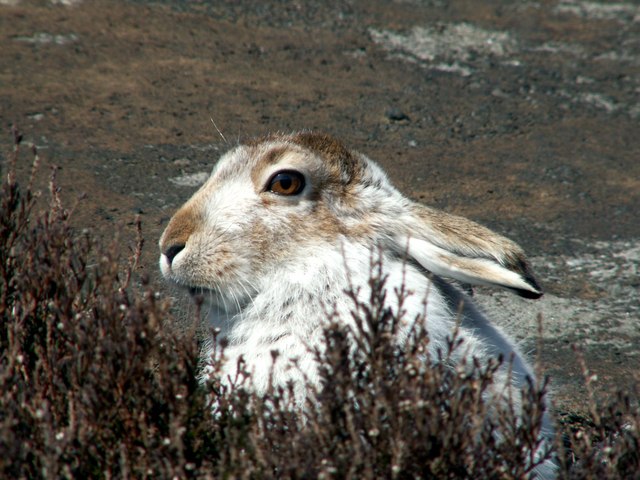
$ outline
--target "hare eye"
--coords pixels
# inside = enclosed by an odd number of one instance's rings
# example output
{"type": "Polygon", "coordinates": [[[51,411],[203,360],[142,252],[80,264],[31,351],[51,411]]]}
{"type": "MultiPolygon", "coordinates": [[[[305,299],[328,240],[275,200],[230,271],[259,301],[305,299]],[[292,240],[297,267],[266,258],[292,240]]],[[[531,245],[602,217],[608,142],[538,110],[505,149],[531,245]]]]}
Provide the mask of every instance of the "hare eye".
{"type": "Polygon", "coordinates": [[[276,194],[289,196],[298,194],[305,188],[305,181],[304,177],[301,173],[294,171],[282,171],[274,175],[269,182],[267,189],[271,192],[276,194]]]}

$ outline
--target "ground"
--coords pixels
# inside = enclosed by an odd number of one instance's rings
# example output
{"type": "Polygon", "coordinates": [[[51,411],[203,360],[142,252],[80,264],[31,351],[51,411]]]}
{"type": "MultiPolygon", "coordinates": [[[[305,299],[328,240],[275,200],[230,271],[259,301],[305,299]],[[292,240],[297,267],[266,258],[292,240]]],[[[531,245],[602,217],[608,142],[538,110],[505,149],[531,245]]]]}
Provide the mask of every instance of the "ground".
{"type": "Polygon", "coordinates": [[[640,257],[640,9],[636,3],[610,3],[573,0],[527,1],[427,0],[303,2],[249,0],[218,2],[117,2],[0,0],[0,119],[4,133],[0,145],[3,158],[11,151],[10,127],[17,124],[23,134],[23,145],[36,144],[44,165],[58,165],[58,180],[67,203],[74,206],[74,223],[112,239],[117,231],[123,248],[129,248],[135,215],[141,215],[145,245],[141,269],[159,284],[156,241],[174,210],[190,196],[223,151],[241,140],[268,132],[307,129],[329,132],[378,161],[402,191],[420,202],[474,219],[516,240],[526,251],[547,294],[537,302],[486,289],[476,292],[479,302],[534,355],[539,345],[543,371],[550,376],[557,411],[586,411],[586,393],[573,344],[583,351],[598,396],[635,386],[640,381],[640,311],[638,265],[640,257]],[[542,314],[542,336],[538,336],[537,314],[542,314]]]}

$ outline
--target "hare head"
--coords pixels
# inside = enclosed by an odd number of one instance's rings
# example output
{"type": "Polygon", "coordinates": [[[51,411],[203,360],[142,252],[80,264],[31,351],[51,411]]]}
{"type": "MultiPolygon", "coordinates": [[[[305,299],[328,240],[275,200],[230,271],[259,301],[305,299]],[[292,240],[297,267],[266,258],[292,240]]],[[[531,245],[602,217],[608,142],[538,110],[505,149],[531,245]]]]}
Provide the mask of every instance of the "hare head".
{"type": "Polygon", "coordinates": [[[330,137],[311,133],[267,137],[233,149],[220,159],[208,180],[172,218],[160,241],[162,274],[170,281],[193,290],[207,292],[212,302],[229,311],[242,310],[261,292],[263,278],[271,279],[274,272],[290,273],[311,274],[297,270],[301,261],[314,255],[318,268],[322,269],[323,246],[332,250],[343,240],[366,246],[377,245],[397,255],[405,253],[430,273],[468,283],[494,285],[509,289],[525,297],[536,298],[543,294],[532,274],[521,249],[513,242],[471,221],[420,205],[402,196],[391,184],[382,170],[364,155],[351,151],[330,137]]]}

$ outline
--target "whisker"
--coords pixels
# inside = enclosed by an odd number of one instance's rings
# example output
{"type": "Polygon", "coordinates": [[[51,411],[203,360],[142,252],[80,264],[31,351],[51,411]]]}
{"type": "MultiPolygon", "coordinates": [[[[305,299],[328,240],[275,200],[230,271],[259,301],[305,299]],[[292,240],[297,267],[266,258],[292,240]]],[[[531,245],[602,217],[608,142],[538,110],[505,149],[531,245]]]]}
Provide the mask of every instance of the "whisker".
{"type": "Polygon", "coordinates": [[[225,137],[217,126],[215,122],[211,116],[210,119],[217,132],[218,132],[221,137],[226,144],[229,145],[229,143],[225,137]]]}

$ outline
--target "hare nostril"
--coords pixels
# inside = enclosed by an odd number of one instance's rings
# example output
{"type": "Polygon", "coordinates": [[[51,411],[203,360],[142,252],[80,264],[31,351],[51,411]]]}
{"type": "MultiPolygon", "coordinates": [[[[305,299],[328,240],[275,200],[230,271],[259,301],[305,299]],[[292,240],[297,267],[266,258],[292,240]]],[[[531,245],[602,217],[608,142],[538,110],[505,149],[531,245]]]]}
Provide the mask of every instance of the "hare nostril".
{"type": "Polygon", "coordinates": [[[165,250],[164,254],[167,258],[170,265],[171,265],[176,255],[179,253],[185,248],[185,244],[176,244],[171,246],[165,250]]]}

